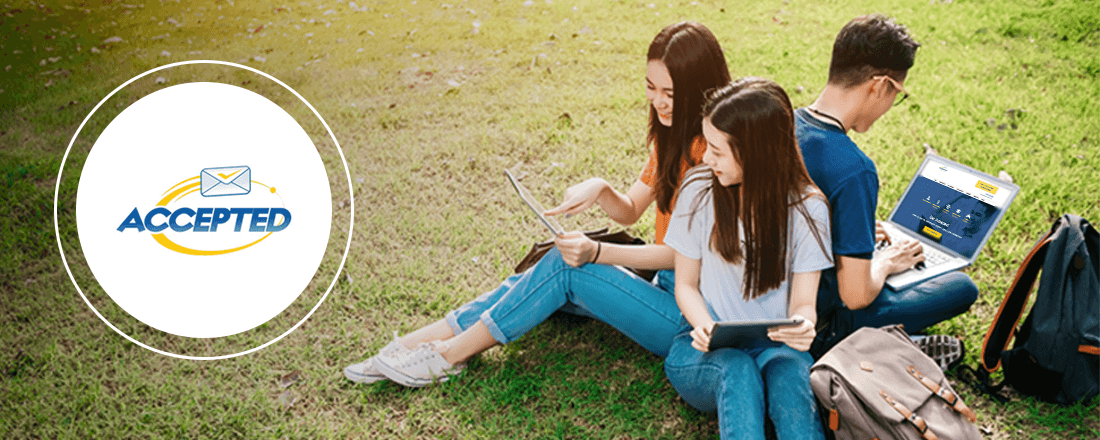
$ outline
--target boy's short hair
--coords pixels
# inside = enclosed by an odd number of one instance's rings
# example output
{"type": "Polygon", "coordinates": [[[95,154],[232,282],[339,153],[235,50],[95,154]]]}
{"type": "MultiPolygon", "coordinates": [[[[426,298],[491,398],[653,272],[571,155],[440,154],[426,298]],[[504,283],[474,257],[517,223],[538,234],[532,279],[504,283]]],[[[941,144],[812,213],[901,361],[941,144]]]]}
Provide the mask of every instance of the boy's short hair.
{"type": "Polygon", "coordinates": [[[829,72],[828,82],[847,88],[854,87],[878,75],[887,75],[898,81],[904,80],[907,72],[914,64],[915,53],[920,44],[913,40],[906,28],[888,17],[880,14],[872,14],[854,18],[839,32],[834,43],[829,72]]]}

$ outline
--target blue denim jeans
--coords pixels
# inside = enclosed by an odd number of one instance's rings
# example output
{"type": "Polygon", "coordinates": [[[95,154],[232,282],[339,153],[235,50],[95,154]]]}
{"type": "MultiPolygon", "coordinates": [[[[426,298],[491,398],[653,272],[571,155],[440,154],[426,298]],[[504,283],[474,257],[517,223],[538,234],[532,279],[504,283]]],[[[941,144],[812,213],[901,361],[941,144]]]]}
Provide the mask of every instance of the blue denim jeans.
{"type": "Polygon", "coordinates": [[[829,324],[819,331],[810,352],[816,357],[820,357],[829,349],[849,334],[862,327],[879,327],[901,323],[909,334],[916,334],[935,324],[952,318],[967,311],[976,300],[978,295],[977,285],[966,274],[956,271],[947,273],[898,292],[885,286],[873,302],[863,309],[849,310],[839,298],[835,269],[822,272],[817,301],[818,324],[829,324]]]}
{"type": "Polygon", "coordinates": [[[684,326],[675,338],[664,367],[669,381],[686,402],[700,411],[717,413],[721,439],[765,439],[765,414],[772,419],[778,440],[820,439],[824,437],[809,379],[809,369],[814,361],[808,353],[797,351],[785,345],[747,349],[726,348],[704,353],[692,347],[691,326],[684,326]]]}
{"type": "Polygon", "coordinates": [[[658,273],[655,283],[651,283],[626,270],[613,266],[597,264],[587,264],[574,268],[564,262],[557,248],[553,248],[533,267],[523,273],[510,276],[497,287],[447,314],[446,319],[456,335],[481,320],[495,339],[504,345],[525,334],[558,310],[599,319],[615,328],[651,352],[662,357],[667,356],[673,338],[684,321],[673,296],[674,282],[673,271],[665,270],[658,273]]]}
{"type": "MultiPolygon", "coordinates": [[[[953,271],[900,291],[895,291],[888,287],[884,287],[876,299],[867,307],[857,310],[849,310],[841,301],[835,289],[820,289],[817,303],[819,316],[824,316],[831,310],[838,314],[838,318],[850,326],[851,331],[863,327],[878,327],[895,324],[903,324],[906,331],[911,334],[917,333],[935,324],[952,318],[967,311],[976,300],[978,295],[977,287],[967,274],[957,271],[953,271]]],[[[823,271],[822,286],[826,286],[826,275],[823,271]]],[[[835,286],[835,271],[830,282],[835,286]]]]}

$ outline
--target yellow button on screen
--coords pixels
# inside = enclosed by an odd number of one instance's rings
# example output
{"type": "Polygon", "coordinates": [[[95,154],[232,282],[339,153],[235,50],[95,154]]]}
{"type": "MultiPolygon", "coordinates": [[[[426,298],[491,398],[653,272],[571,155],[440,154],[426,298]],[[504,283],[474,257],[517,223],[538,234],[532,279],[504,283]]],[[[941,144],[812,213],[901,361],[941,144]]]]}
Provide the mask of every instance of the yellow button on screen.
{"type": "Polygon", "coordinates": [[[979,180],[976,185],[976,187],[992,194],[996,194],[998,187],[985,182],[979,180]]]}
{"type": "Polygon", "coordinates": [[[923,232],[935,239],[939,239],[940,238],[942,234],[934,230],[927,226],[923,226],[923,232]]]}

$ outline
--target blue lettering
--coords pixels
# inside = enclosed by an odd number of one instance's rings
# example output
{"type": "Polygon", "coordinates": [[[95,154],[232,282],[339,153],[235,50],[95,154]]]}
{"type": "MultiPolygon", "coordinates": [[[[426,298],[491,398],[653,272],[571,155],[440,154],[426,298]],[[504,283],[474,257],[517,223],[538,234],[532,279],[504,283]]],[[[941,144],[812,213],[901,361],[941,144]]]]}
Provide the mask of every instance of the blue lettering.
{"type": "Polygon", "coordinates": [[[214,208],[198,208],[195,215],[193,232],[209,232],[211,228],[208,226],[204,226],[204,223],[207,223],[211,222],[211,214],[214,208]]]}
{"type": "Polygon", "coordinates": [[[210,231],[215,232],[217,231],[217,226],[224,223],[228,222],[231,217],[231,210],[226,208],[218,208],[214,209],[212,222],[210,226],[210,231]]]}
{"type": "Polygon", "coordinates": [[[158,233],[169,227],[167,222],[159,225],[153,225],[153,217],[158,214],[168,217],[171,213],[167,208],[161,207],[157,207],[148,212],[145,217],[145,227],[151,232],[158,233]]]}
{"type": "Polygon", "coordinates": [[[235,224],[234,232],[241,232],[243,220],[245,215],[250,213],[254,210],[251,208],[230,208],[230,215],[236,215],[237,217],[235,224]]]}
{"type": "Polygon", "coordinates": [[[168,222],[174,232],[183,232],[191,229],[193,225],[190,222],[185,225],[178,225],[177,219],[179,216],[184,215],[194,217],[195,211],[189,208],[180,208],[170,215],[168,222]]]}
{"type": "Polygon", "coordinates": [[[266,230],[269,232],[275,232],[283,230],[291,223],[291,215],[288,209],[282,208],[272,208],[271,207],[266,230]],[[283,223],[275,225],[275,220],[277,215],[283,216],[283,223]]]}
{"type": "Polygon", "coordinates": [[[216,232],[219,225],[234,223],[234,232],[241,232],[245,224],[245,217],[251,215],[248,225],[248,232],[277,232],[286,229],[292,221],[292,214],[287,208],[215,208],[205,207],[192,209],[185,207],[172,211],[165,207],[157,206],[149,211],[143,218],[138,208],[134,208],[117,228],[120,233],[128,229],[135,229],[139,232],[149,231],[153,233],[160,233],[169,228],[176,232],[216,232]],[[164,216],[164,220],[158,222],[157,216],[164,216]],[[182,216],[190,217],[190,221],[183,223],[188,220],[182,216]]]}
{"type": "Polygon", "coordinates": [[[125,229],[130,228],[136,228],[139,233],[144,231],[145,229],[143,224],[139,213],[136,206],[117,229],[120,232],[124,232],[125,229]]]}
{"type": "Polygon", "coordinates": [[[255,208],[252,213],[252,217],[249,230],[251,232],[264,232],[265,228],[266,227],[262,224],[267,221],[266,215],[269,209],[263,208],[255,208]]]}

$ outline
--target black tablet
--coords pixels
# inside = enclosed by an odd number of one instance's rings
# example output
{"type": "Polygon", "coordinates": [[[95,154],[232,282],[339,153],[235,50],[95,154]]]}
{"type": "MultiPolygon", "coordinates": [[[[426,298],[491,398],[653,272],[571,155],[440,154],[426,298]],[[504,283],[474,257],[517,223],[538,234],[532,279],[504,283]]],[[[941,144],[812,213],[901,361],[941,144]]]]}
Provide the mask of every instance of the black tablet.
{"type": "Polygon", "coordinates": [[[708,350],[714,350],[728,347],[737,348],[750,347],[754,341],[769,340],[767,336],[769,327],[801,325],[802,318],[792,319],[731,322],[720,322],[715,324],[711,331],[711,336],[708,350]]]}

